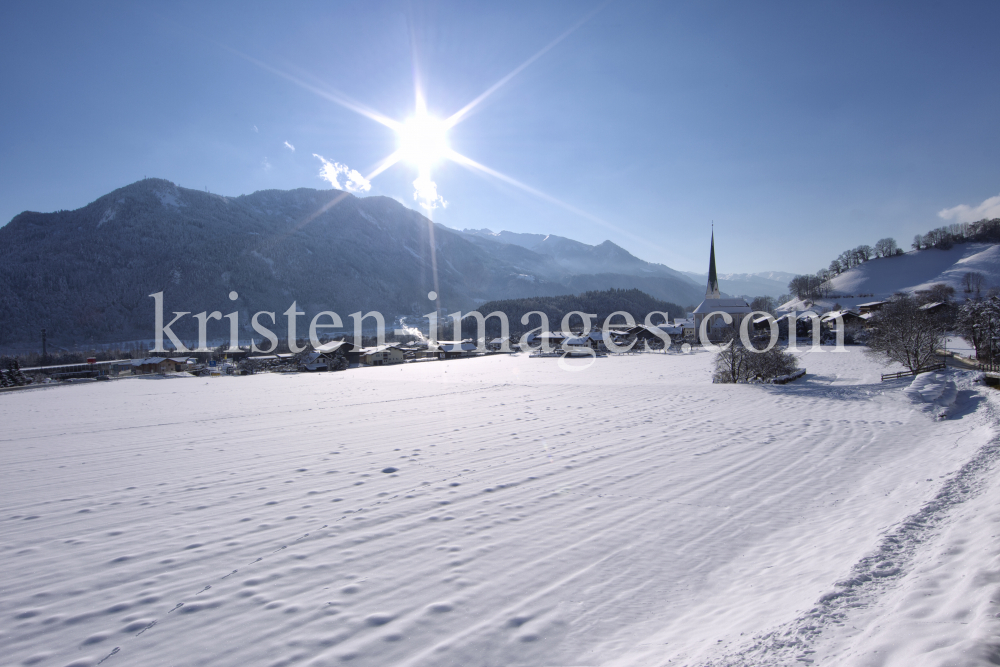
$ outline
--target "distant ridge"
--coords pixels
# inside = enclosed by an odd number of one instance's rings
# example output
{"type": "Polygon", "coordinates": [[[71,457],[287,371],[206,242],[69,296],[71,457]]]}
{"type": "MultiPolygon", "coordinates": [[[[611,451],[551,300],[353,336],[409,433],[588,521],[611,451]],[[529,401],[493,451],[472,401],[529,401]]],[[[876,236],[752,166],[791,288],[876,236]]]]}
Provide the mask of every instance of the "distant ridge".
{"type": "MultiPolygon", "coordinates": [[[[759,296],[768,296],[777,297],[788,293],[788,283],[796,274],[778,271],[770,271],[766,272],[719,274],[720,289],[724,293],[732,295],[759,296]]],[[[683,272],[686,276],[700,284],[704,284],[707,278],[707,273],[683,272]]]]}

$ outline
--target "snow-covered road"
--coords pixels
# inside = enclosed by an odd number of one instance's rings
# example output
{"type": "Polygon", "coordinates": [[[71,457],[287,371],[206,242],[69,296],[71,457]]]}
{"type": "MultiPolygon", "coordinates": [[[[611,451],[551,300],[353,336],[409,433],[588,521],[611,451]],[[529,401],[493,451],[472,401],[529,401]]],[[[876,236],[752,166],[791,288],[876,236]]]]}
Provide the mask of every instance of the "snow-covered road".
{"type": "MultiPolygon", "coordinates": [[[[694,664],[715,659],[737,663],[758,638],[803,616],[881,542],[882,534],[925,504],[995,436],[993,399],[958,376],[960,392],[951,418],[939,422],[905,396],[906,381],[879,383],[881,368],[854,351],[802,354],[807,378],[784,386],[711,385],[709,354],[640,355],[597,360],[586,372],[565,372],[551,359],[493,357],[319,374],[218,378],[137,379],[0,394],[0,655],[5,665],[200,665],[529,666],[694,664]]],[[[857,616],[880,619],[880,632],[830,622],[803,639],[816,653],[772,652],[767,659],[870,664],[943,664],[957,649],[973,665],[989,643],[998,606],[976,599],[976,611],[921,663],[893,631],[909,632],[902,612],[889,612],[910,576],[906,565],[857,616]],[[875,663],[867,651],[877,643],[882,652],[875,663]]],[[[997,539],[987,541],[962,568],[999,567],[997,539]]],[[[963,518],[974,533],[995,519],[981,511],[963,518]]],[[[915,556],[913,570],[940,544],[930,539],[915,556]]],[[[988,602],[1000,588],[988,582],[974,589],[988,602]]]]}

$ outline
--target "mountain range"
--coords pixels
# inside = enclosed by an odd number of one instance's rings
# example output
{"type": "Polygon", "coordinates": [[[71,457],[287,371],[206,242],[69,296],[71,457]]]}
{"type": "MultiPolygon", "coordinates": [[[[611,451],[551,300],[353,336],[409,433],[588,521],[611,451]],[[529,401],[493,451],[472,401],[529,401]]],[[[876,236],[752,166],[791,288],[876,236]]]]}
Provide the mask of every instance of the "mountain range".
{"type": "MultiPolygon", "coordinates": [[[[350,329],[349,312],[379,310],[390,324],[394,318],[425,315],[439,305],[443,312],[467,311],[488,300],[569,294],[607,288],[639,289],[661,300],[692,306],[701,300],[704,288],[687,276],[664,265],[641,261],[610,240],[595,246],[552,235],[450,229],[388,197],[359,197],[337,190],[266,190],[233,198],[185,188],[152,177],[120,188],[75,211],[22,212],[0,229],[0,347],[37,346],[43,326],[56,345],[82,345],[153,338],[155,292],[163,292],[167,323],[171,312],[237,311],[242,332],[249,331],[250,316],[259,311],[275,312],[277,322],[271,329],[284,333],[284,311],[295,301],[300,312],[298,334],[305,334],[310,319],[320,311],[335,310],[350,329]],[[427,299],[431,290],[438,292],[440,304],[427,299]]],[[[182,339],[196,339],[197,325],[188,315],[172,327],[182,339]]],[[[208,323],[208,338],[228,338],[228,320],[208,323]]]]}
{"type": "MultiPolygon", "coordinates": [[[[776,271],[768,272],[718,274],[720,290],[724,293],[729,295],[750,297],[761,296],[771,296],[776,298],[789,292],[788,284],[797,274],[776,271]]],[[[688,277],[694,280],[699,284],[704,284],[707,279],[707,273],[682,272],[688,277]]]]}

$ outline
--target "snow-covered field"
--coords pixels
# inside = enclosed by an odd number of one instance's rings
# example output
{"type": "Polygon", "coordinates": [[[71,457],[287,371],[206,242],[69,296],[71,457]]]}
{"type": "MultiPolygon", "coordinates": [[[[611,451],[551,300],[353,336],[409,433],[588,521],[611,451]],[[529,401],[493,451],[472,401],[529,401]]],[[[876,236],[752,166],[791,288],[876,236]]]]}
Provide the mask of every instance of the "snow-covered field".
{"type": "Polygon", "coordinates": [[[309,375],[125,380],[0,394],[0,662],[13,665],[241,665],[488,666],[773,664],[870,665],[1000,665],[1000,484],[996,479],[995,400],[967,374],[948,372],[959,392],[947,419],[937,420],[904,381],[879,383],[881,369],[853,348],[845,353],[802,351],[807,378],[784,386],[711,385],[709,353],[602,358],[585,372],[565,372],[551,359],[493,357],[309,375]]]}

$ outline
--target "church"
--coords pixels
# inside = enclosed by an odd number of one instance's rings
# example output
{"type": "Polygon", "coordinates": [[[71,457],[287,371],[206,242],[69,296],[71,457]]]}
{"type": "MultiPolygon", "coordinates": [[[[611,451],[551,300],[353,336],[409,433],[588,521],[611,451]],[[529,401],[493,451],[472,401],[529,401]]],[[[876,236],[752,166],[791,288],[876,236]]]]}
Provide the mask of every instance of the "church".
{"type": "Polygon", "coordinates": [[[709,322],[706,328],[709,340],[715,340],[721,337],[722,330],[731,325],[738,331],[742,320],[753,311],[743,298],[722,298],[719,288],[717,274],[714,246],[714,230],[712,231],[708,279],[705,298],[693,312],[696,336],[700,336],[701,327],[704,320],[711,315],[709,322]],[[732,318],[732,324],[728,325],[719,313],[728,313],[732,318]]]}

